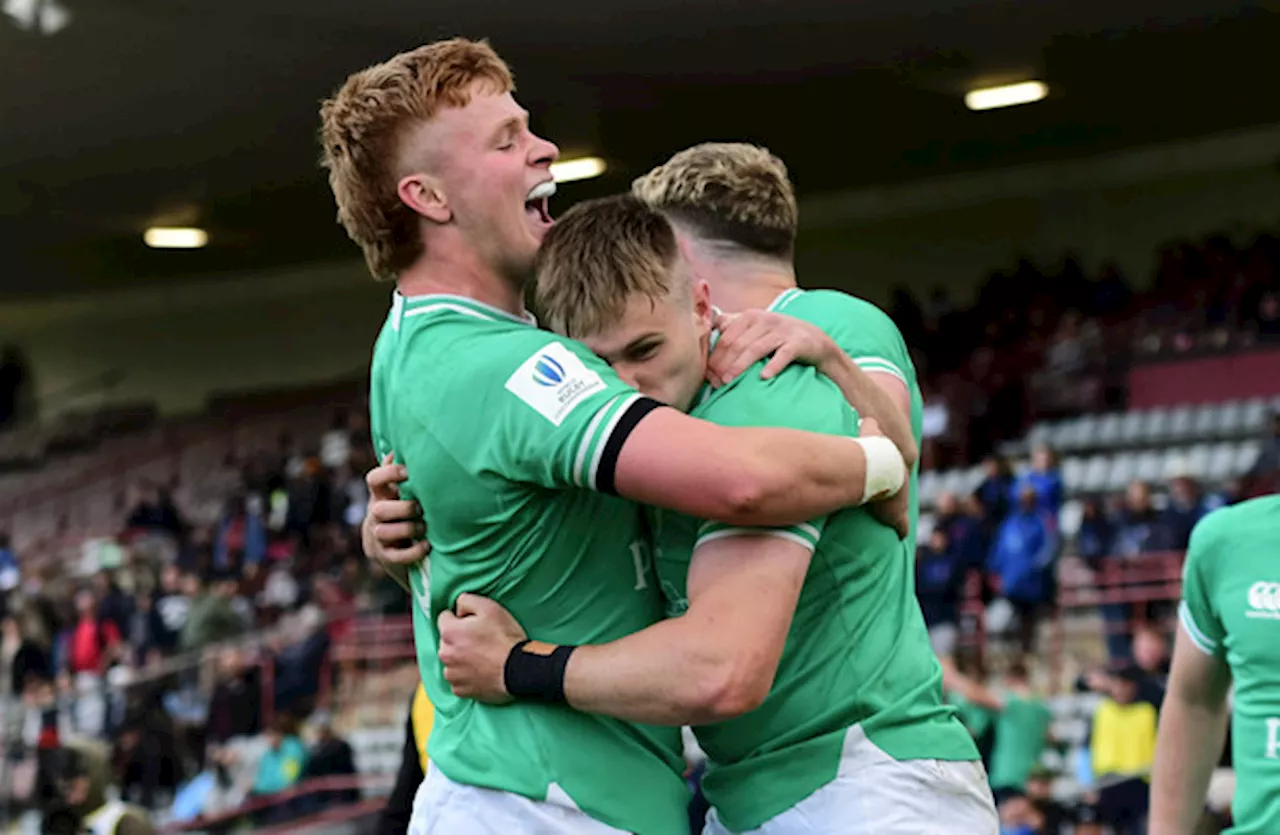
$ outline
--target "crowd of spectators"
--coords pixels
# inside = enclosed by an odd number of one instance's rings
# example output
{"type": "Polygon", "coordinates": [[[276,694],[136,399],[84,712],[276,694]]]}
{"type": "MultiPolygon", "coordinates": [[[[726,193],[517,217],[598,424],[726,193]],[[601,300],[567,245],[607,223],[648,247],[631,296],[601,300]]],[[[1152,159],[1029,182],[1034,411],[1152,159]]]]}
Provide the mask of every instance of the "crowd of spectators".
{"type": "MultiPolygon", "coordinates": [[[[25,562],[0,533],[0,714],[10,757],[22,752],[22,738],[38,751],[52,749],[69,736],[101,738],[110,743],[114,778],[126,799],[150,809],[166,809],[184,786],[199,795],[204,814],[287,788],[308,776],[355,772],[349,747],[335,736],[329,718],[310,722],[316,747],[307,750],[298,737],[300,722],[312,714],[332,672],[325,664],[329,646],[349,629],[355,611],[407,612],[403,592],[360,555],[358,529],[367,499],[362,473],[373,463],[363,418],[338,414],[330,430],[308,442],[281,436],[275,455],[228,456],[210,481],[223,500],[223,510],[211,525],[190,522],[172,498],[181,483],[135,484],[122,508],[120,532],[107,542],[94,542],[75,566],[88,572],[50,570],[46,562],[25,562]],[[264,692],[263,665],[269,663],[273,680],[264,692]]],[[[37,774],[25,794],[14,786],[7,809],[38,806],[52,795],[51,788],[37,774]]],[[[309,802],[281,807],[286,815],[310,811],[309,802]]]]}
{"type": "Polygon", "coordinates": [[[902,287],[892,293],[891,312],[912,351],[925,393],[927,442],[922,452],[925,465],[940,468],[982,459],[999,441],[1020,436],[1028,420],[1124,406],[1123,372],[1133,360],[1151,356],[1235,349],[1257,341],[1280,342],[1280,239],[1267,232],[1240,246],[1221,233],[1198,241],[1173,241],[1159,251],[1152,287],[1138,292],[1116,264],[1105,264],[1096,275],[1087,276],[1078,259],[1068,254],[1057,269],[1042,269],[1024,258],[1011,270],[992,273],[979,290],[973,305],[957,305],[944,287],[938,287],[923,301],[902,287]]]}

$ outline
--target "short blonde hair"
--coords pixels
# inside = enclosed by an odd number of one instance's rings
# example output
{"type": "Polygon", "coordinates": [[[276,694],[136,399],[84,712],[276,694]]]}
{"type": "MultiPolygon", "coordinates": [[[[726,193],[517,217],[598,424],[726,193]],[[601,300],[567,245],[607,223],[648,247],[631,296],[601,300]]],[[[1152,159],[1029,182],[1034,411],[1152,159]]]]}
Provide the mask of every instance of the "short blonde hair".
{"type": "Polygon", "coordinates": [[[798,222],[798,209],[795,193],[783,161],[763,147],[742,143],[704,143],[679,152],[667,162],[634,181],[631,191],[634,195],[706,239],[729,242],[752,252],[789,259],[793,254],[798,222]]]}
{"type": "Polygon", "coordinates": [[[392,280],[423,253],[417,215],[399,199],[396,165],[398,144],[409,129],[428,121],[442,108],[466,106],[477,83],[501,93],[515,89],[511,71],[487,43],[454,38],[419,47],[349,76],[338,92],[321,106],[323,161],[338,208],[338,217],[350,237],[361,246],[370,271],[378,280],[392,280]]]}
{"type": "Polygon", "coordinates": [[[682,287],[673,270],[679,252],[674,231],[665,217],[631,195],[617,195],[576,204],[551,228],[544,238],[536,262],[532,306],[541,321],[557,333],[572,337],[594,336],[621,319],[632,296],[638,292],[657,302],[682,287]]]}

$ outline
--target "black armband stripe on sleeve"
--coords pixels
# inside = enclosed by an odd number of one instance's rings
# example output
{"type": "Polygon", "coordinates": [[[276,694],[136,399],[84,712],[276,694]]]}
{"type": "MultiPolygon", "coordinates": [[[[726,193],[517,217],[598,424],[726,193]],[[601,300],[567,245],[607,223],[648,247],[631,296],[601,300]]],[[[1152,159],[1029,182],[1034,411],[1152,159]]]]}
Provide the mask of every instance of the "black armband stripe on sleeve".
{"type": "Polygon", "coordinates": [[[617,461],[626,440],[641,420],[651,412],[666,405],[651,398],[640,397],[627,407],[608,436],[604,441],[601,459],[596,472],[596,487],[599,492],[611,495],[617,495],[615,481],[617,461]]]}

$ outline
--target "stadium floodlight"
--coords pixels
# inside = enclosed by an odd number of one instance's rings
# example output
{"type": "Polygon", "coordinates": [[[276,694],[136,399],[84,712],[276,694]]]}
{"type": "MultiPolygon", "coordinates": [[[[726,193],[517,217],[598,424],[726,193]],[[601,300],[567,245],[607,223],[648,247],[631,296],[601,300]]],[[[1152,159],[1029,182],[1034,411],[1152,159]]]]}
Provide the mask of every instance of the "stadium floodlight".
{"type": "Polygon", "coordinates": [[[1048,92],[1047,85],[1039,81],[1026,81],[1019,83],[975,89],[965,94],[965,104],[970,110],[979,111],[1037,102],[1045,98],[1048,92]]]}
{"type": "Polygon", "coordinates": [[[558,161],[550,166],[551,173],[557,182],[568,182],[593,178],[601,175],[606,169],[606,164],[604,160],[598,157],[583,157],[558,161]]]}
{"type": "Polygon", "coordinates": [[[71,13],[56,0],[3,0],[0,10],[12,19],[19,28],[25,31],[33,31],[45,35],[54,35],[71,23],[71,13]]]}
{"type": "Polygon", "coordinates": [[[206,245],[208,241],[208,235],[205,229],[181,227],[150,227],[144,234],[144,242],[152,248],[175,249],[191,249],[200,248],[206,245]]]}

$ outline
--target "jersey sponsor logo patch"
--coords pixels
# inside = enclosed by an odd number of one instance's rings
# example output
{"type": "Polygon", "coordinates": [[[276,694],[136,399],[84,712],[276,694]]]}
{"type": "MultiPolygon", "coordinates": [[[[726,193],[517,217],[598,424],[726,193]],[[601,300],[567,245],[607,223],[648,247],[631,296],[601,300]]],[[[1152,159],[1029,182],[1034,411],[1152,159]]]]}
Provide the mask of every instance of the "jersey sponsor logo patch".
{"type": "Polygon", "coordinates": [[[605,384],[597,373],[587,368],[583,362],[563,344],[557,342],[540,349],[527,359],[507,380],[505,387],[549,421],[559,426],[574,407],[591,394],[604,390],[605,384]]]}
{"type": "Polygon", "coordinates": [[[1252,585],[1248,592],[1248,602],[1251,609],[1246,612],[1246,616],[1252,618],[1260,618],[1280,620],[1280,583],[1270,582],[1257,582],[1252,585]]]}

